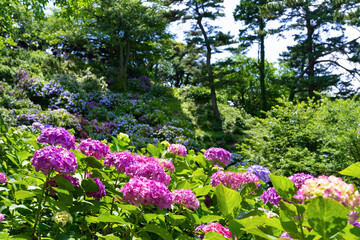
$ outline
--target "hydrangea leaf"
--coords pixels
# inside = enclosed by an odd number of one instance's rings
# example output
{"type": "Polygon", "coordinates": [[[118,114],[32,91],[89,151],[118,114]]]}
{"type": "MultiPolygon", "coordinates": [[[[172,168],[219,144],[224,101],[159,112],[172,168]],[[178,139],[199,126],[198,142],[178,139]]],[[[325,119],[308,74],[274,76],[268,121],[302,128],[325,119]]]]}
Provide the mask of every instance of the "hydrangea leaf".
{"type": "Polygon", "coordinates": [[[147,151],[149,151],[152,155],[154,157],[160,158],[161,156],[161,151],[155,146],[151,144],[148,144],[147,147],[147,151]]]}
{"type": "Polygon", "coordinates": [[[27,191],[23,190],[19,190],[15,192],[15,199],[18,200],[22,200],[30,198],[32,198],[36,195],[34,193],[27,191]]]}
{"type": "Polygon", "coordinates": [[[285,200],[292,202],[295,200],[293,197],[297,192],[297,189],[295,185],[291,180],[287,178],[282,176],[278,176],[271,174],[269,175],[272,183],[275,188],[275,189],[279,196],[285,200]]]}
{"type": "Polygon", "coordinates": [[[159,225],[154,224],[150,224],[145,226],[138,232],[143,232],[143,231],[147,232],[151,232],[156,234],[158,235],[165,240],[171,240],[173,239],[169,232],[165,229],[159,226],[159,225]]]}
{"type": "Polygon", "coordinates": [[[225,238],[222,234],[214,232],[207,232],[204,237],[203,239],[206,240],[225,240],[229,238],[225,238]]]}
{"type": "Polygon", "coordinates": [[[343,170],[339,172],[340,174],[354,177],[360,178],[360,162],[359,162],[352,164],[343,170]]]}
{"type": "Polygon", "coordinates": [[[83,179],[81,183],[82,188],[86,191],[84,192],[96,192],[100,189],[99,188],[94,180],[90,178],[85,178],[87,179],[83,179]]]}
{"type": "Polygon", "coordinates": [[[347,213],[347,209],[340,203],[334,200],[329,198],[318,197],[312,199],[308,205],[307,210],[305,215],[312,229],[321,236],[323,240],[329,239],[335,236],[343,230],[347,225],[348,218],[347,213]]]}
{"type": "Polygon", "coordinates": [[[236,191],[231,189],[227,188],[221,184],[220,184],[215,188],[215,193],[217,197],[217,203],[220,211],[222,215],[228,218],[234,218],[234,215],[238,215],[233,213],[237,210],[239,211],[241,206],[242,198],[239,192],[236,191]]]}
{"type": "Polygon", "coordinates": [[[104,167],[103,163],[98,160],[94,157],[90,156],[91,157],[86,157],[82,159],[81,160],[85,162],[87,165],[88,166],[94,168],[103,169],[104,167]]]}

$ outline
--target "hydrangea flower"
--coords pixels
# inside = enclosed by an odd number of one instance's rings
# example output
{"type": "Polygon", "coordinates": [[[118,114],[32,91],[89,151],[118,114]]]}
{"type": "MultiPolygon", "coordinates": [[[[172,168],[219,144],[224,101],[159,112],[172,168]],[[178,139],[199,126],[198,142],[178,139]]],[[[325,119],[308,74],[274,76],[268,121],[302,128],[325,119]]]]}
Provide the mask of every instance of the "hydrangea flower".
{"type": "Polygon", "coordinates": [[[266,183],[271,181],[269,176],[270,172],[267,168],[260,165],[253,165],[248,168],[248,171],[255,174],[258,178],[266,183]]]}
{"type": "Polygon", "coordinates": [[[274,187],[272,187],[263,192],[263,193],[260,198],[262,199],[265,204],[268,202],[269,202],[273,205],[279,205],[279,204],[282,199],[277,193],[274,187]]]}
{"type": "Polygon", "coordinates": [[[300,189],[299,189],[294,197],[299,200],[303,201],[314,197],[321,196],[325,198],[331,198],[339,202],[345,206],[349,206],[352,209],[360,205],[360,195],[358,191],[355,192],[352,184],[348,184],[340,178],[333,176],[324,176],[324,175],[317,178],[307,179],[300,189]]]}
{"type": "Polygon", "coordinates": [[[42,149],[36,150],[31,160],[32,166],[34,166],[36,171],[42,171],[46,176],[52,168],[57,172],[63,172],[67,174],[74,173],[77,168],[77,162],[75,157],[73,153],[65,149],[49,146],[42,149]]]}
{"type": "Polygon", "coordinates": [[[294,239],[286,232],[284,232],[279,238],[281,239],[285,238],[294,239]]]}
{"type": "Polygon", "coordinates": [[[230,163],[231,159],[231,153],[226,150],[222,148],[216,148],[212,147],[205,151],[204,156],[205,158],[214,162],[215,164],[220,162],[224,164],[226,166],[230,163]]]}
{"type": "Polygon", "coordinates": [[[51,218],[55,221],[63,226],[63,227],[68,223],[72,224],[73,220],[72,216],[71,215],[71,214],[66,211],[63,211],[55,213],[53,217],[51,218]]]}
{"type": "MultiPolygon", "coordinates": [[[[228,238],[232,238],[232,234],[228,228],[221,225],[220,223],[216,222],[212,222],[210,223],[201,225],[195,228],[196,231],[201,231],[205,233],[210,232],[214,232],[222,234],[224,237],[228,238]]],[[[203,238],[203,235],[199,236],[202,238],[203,238]]]]}
{"type": "Polygon", "coordinates": [[[41,134],[38,136],[37,141],[40,144],[48,144],[52,146],[60,145],[64,148],[69,150],[71,149],[75,149],[75,137],[68,131],[61,127],[57,127],[55,128],[49,128],[43,129],[41,134]]]}
{"type": "Polygon", "coordinates": [[[298,173],[296,174],[295,174],[289,177],[289,178],[295,185],[298,189],[300,189],[307,179],[311,179],[315,177],[314,176],[310,174],[298,173]]]}
{"type": "Polygon", "coordinates": [[[185,152],[187,151],[185,146],[181,144],[170,144],[167,150],[170,153],[174,154],[178,156],[181,156],[186,157],[187,153],[185,152]]]}
{"type": "Polygon", "coordinates": [[[173,202],[185,207],[185,208],[197,210],[200,206],[200,202],[199,201],[196,197],[193,191],[189,189],[178,189],[180,190],[175,190],[172,192],[173,202]]]}
{"type": "Polygon", "coordinates": [[[130,179],[121,190],[123,193],[123,197],[124,201],[127,201],[135,205],[142,204],[149,205],[147,204],[157,205],[161,209],[165,208],[170,210],[172,202],[172,197],[171,193],[167,187],[162,183],[156,181],[141,177],[135,177],[130,179]]]}
{"type": "Polygon", "coordinates": [[[116,169],[121,172],[125,172],[125,169],[134,163],[134,159],[133,155],[129,152],[126,151],[124,152],[117,153],[117,152],[106,155],[104,163],[105,166],[115,166],[116,169]]]}
{"type": "Polygon", "coordinates": [[[106,196],[105,185],[101,182],[99,178],[93,178],[93,179],[97,185],[99,189],[97,192],[86,192],[86,195],[89,197],[93,197],[95,201],[96,200],[99,201],[103,198],[102,197],[106,196]]]}
{"type": "Polygon", "coordinates": [[[1,172],[0,175],[0,182],[1,184],[7,182],[8,179],[7,178],[5,174],[1,172]]]}
{"type": "Polygon", "coordinates": [[[87,156],[92,156],[99,160],[103,157],[110,153],[110,149],[108,145],[97,140],[93,140],[89,138],[85,140],[80,141],[82,142],[76,146],[76,150],[77,149],[81,151],[87,156]]]}
{"type": "Polygon", "coordinates": [[[166,185],[168,185],[170,181],[170,177],[169,175],[165,173],[164,169],[158,162],[150,161],[151,162],[141,163],[137,163],[133,164],[126,168],[125,173],[127,176],[132,177],[144,177],[148,179],[157,181],[162,183],[166,185]]]}
{"type": "Polygon", "coordinates": [[[174,172],[175,168],[172,162],[172,161],[167,160],[159,158],[155,158],[160,165],[161,166],[165,169],[167,169],[169,171],[174,172]]]}
{"type": "Polygon", "coordinates": [[[5,218],[5,214],[0,213],[0,224],[5,218]]]}
{"type": "Polygon", "coordinates": [[[219,185],[220,183],[229,188],[236,190],[240,189],[243,186],[248,183],[258,183],[259,181],[258,177],[254,174],[249,172],[226,172],[219,170],[216,173],[212,174],[210,182],[211,186],[215,187],[219,185]]]}

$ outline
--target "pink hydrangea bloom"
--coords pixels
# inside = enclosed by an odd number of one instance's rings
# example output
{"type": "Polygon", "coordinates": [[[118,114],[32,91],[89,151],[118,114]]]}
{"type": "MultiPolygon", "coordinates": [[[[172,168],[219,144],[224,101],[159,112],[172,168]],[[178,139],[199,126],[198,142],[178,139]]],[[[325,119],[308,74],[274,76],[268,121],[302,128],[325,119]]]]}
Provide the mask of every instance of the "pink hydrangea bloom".
{"type": "Polygon", "coordinates": [[[160,158],[155,158],[155,159],[160,165],[161,166],[165,169],[167,169],[169,171],[174,172],[175,168],[172,162],[172,161],[167,160],[160,158]]]}
{"type": "Polygon", "coordinates": [[[274,187],[272,187],[263,192],[263,193],[260,198],[262,199],[265,204],[268,202],[269,202],[273,205],[279,205],[279,204],[282,199],[277,193],[274,187]]]}
{"type": "Polygon", "coordinates": [[[5,218],[5,214],[0,213],[0,224],[5,218]]]}
{"type": "Polygon", "coordinates": [[[231,159],[231,153],[226,150],[222,148],[216,148],[212,147],[205,151],[204,156],[205,158],[214,162],[214,163],[218,163],[220,162],[224,164],[226,166],[230,163],[231,159]]]}
{"type": "Polygon", "coordinates": [[[197,231],[201,231],[205,233],[210,232],[214,232],[222,234],[224,237],[228,238],[232,238],[232,234],[228,228],[223,226],[219,223],[215,222],[212,222],[205,225],[204,224],[199,226],[195,229],[197,231]]]}
{"type": "Polygon", "coordinates": [[[65,129],[61,127],[58,127],[54,128],[49,128],[43,129],[42,133],[38,136],[37,141],[38,143],[43,144],[48,144],[52,146],[60,145],[64,148],[69,149],[67,150],[74,149],[75,149],[75,138],[70,132],[65,129]]]}
{"type": "Polygon", "coordinates": [[[249,172],[223,172],[225,171],[218,170],[216,173],[212,174],[210,182],[213,187],[217,187],[220,183],[227,187],[232,189],[237,190],[247,183],[257,183],[259,182],[259,178],[254,174],[249,172]]]}
{"type": "Polygon", "coordinates": [[[170,144],[167,150],[170,153],[172,153],[176,155],[186,157],[187,153],[185,152],[187,151],[185,146],[180,144],[170,144]]]}
{"type": "Polygon", "coordinates": [[[172,201],[172,197],[171,193],[167,187],[162,183],[158,182],[154,180],[150,180],[142,177],[138,178],[139,177],[135,177],[130,179],[121,190],[123,193],[123,197],[124,201],[127,201],[135,205],[139,204],[143,204],[147,205],[150,204],[159,206],[160,210],[164,208],[169,209],[171,208],[172,201]]]}
{"type": "Polygon", "coordinates": [[[153,161],[149,161],[151,162],[141,163],[136,163],[131,165],[125,169],[125,174],[130,177],[144,177],[148,179],[157,181],[162,183],[166,185],[168,185],[170,181],[170,176],[165,172],[163,167],[157,162],[153,161]]]}
{"type": "Polygon", "coordinates": [[[124,152],[117,153],[117,152],[106,155],[104,163],[105,166],[115,166],[116,169],[121,172],[125,172],[125,169],[135,162],[133,155],[129,152],[126,151],[124,152]]]}
{"type": "Polygon", "coordinates": [[[49,146],[42,149],[36,150],[31,160],[32,164],[35,168],[36,171],[42,171],[46,176],[52,168],[57,172],[63,172],[67,174],[74,173],[77,168],[77,161],[73,153],[65,149],[49,146]]]}
{"type": "Polygon", "coordinates": [[[178,189],[180,190],[175,190],[172,192],[173,202],[185,207],[185,208],[197,210],[200,206],[200,202],[199,201],[196,197],[193,191],[189,189],[178,189]]]}
{"type": "Polygon", "coordinates": [[[306,180],[305,182],[294,197],[299,200],[303,201],[314,197],[321,196],[325,198],[331,198],[341,203],[345,206],[349,206],[353,210],[356,206],[360,206],[360,195],[358,191],[355,192],[352,184],[348,184],[340,178],[333,176],[321,176],[319,177],[306,180]]]}
{"type": "Polygon", "coordinates": [[[103,198],[102,197],[106,196],[105,185],[101,182],[99,178],[93,178],[93,179],[97,185],[99,189],[97,192],[86,192],[86,195],[89,197],[93,197],[95,201],[96,200],[99,201],[103,198]]]}
{"type": "Polygon", "coordinates": [[[92,156],[99,160],[103,157],[110,153],[110,149],[108,145],[97,140],[93,140],[89,138],[90,139],[82,140],[81,143],[76,146],[76,150],[77,149],[81,151],[87,156],[92,156]]]}
{"type": "Polygon", "coordinates": [[[7,178],[5,174],[1,172],[0,175],[0,183],[4,183],[7,182],[8,179],[7,178]]]}

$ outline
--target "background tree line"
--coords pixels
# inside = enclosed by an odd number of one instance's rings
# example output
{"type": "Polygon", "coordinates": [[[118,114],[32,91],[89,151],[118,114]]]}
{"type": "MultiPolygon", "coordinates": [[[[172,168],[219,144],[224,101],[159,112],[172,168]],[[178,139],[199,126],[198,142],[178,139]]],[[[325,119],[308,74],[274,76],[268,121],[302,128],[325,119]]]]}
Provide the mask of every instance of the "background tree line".
{"type": "Polygon", "coordinates": [[[128,78],[147,74],[155,81],[164,82],[176,87],[187,85],[203,86],[210,89],[209,101],[216,121],[221,123],[217,102],[217,93],[224,95],[236,106],[243,108],[250,114],[259,115],[277,103],[276,99],[284,94],[291,101],[315,97],[315,93],[335,88],[339,89],[336,96],[345,97],[353,96],[356,92],[350,89],[351,82],[358,77],[359,72],[356,65],[359,61],[359,38],[348,39],[345,29],[359,27],[359,0],[326,1],[304,0],[299,1],[287,0],[280,1],[254,0],[240,0],[233,13],[235,20],[242,22],[243,26],[237,37],[224,32],[213,23],[223,16],[224,0],[153,0],[149,1],[133,0],[81,0],[73,1],[61,0],[51,1],[47,0],[35,1],[5,0],[0,2],[0,48],[24,48],[30,50],[52,50],[55,55],[60,55],[69,59],[81,60],[98,74],[115,80],[111,87],[116,91],[126,91],[128,78]],[[287,48],[281,55],[278,67],[266,61],[265,51],[266,47],[277,47],[266,45],[266,38],[273,34],[289,36],[288,32],[296,30],[292,36],[295,43],[287,48]],[[186,43],[177,43],[168,29],[169,24],[176,21],[190,22],[191,28],[186,34],[186,43]],[[214,62],[213,54],[223,50],[225,45],[233,56],[214,62]],[[258,59],[252,59],[245,56],[246,51],[257,44],[259,49],[258,59]],[[277,29],[269,29],[270,23],[276,23],[277,29]],[[240,43],[237,48],[230,48],[234,42],[240,43]],[[53,6],[51,11],[45,9],[53,6]],[[338,68],[343,70],[340,74],[338,68]]]}

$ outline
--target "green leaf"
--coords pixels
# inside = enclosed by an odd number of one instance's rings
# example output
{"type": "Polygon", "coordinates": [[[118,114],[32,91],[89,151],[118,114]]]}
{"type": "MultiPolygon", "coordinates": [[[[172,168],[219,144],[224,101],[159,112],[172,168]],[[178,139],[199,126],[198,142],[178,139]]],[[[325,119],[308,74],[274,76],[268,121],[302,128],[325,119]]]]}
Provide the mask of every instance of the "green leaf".
{"type": "Polygon", "coordinates": [[[74,191],[75,189],[69,180],[65,179],[63,176],[59,175],[56,175],[54,179],[60,188],[70,191],[74,191]]]}
{"type": "Polygon", "coordinates": [[[3,119],[0,117],[0,132],[3,133],[7,133],[8,131],[8,127],[5,123],[3,119]]]}
{"type": "Polygon", "coordinates": [[[223,219],[223,217],[216,215],[206,215],[202,217],[201,218],[200,220],[202,224],[208,223],[211,222],[218,222],[218,221],[223,219]]]}
{"type": "Polygon", "coordinates": [[[222,234],[214,232],[207,232],[204,237],[203,239],[206,240],[225,240],[228,238],[225,238],[222,234]]]}
{"type": "Polygon", "coordinates": [[[84,179],[83,179],[81,183],[81,187],[83,188],[85,192],[96,192],[100,189],[99,188],[94,180],[90,178],[86,178],[84,179]]]}
{"type": "Polygon", "coordinates": [[[108,212],[106,212],[102,214],[97,218],[98,222],[113,223],[125,223],[125,221],[122,217],[114,215],[112,215],[108,212]]]}
{"type": "Polygon", "coordinates": [[[153,224],[150,224],[145,226],[138,232],[144,232],[142,231],[150,232],[154,233],[158,235],[165,240],[171,240],[173,239],[169,232],[165,229],[157,225],[153,224]]]}
{"type": "Polygon", "coordinates": [[[15,192],[15,199],[18,200],[22,200],[35,197],[35,194],[31,192],[23,190],[19,190],[15,192]]]}
{"type": "Polygon", "coordinates": [[[333,237],[343,230],[346,227],[348,218],[346,208],[341,204],[330,198],[316,197],[318,198],[311,199],[311,201],[308,205],[306,213],[306,217],[309,223],[313,230],[323,237],[324,240],[329,239],[333,237]]]}
{"type": "Polygon", "coordinates": [[[99,160],[94,157],[90,156],[91,157],[86,157],[81,159],[81,161],[84,161],[87,165],[88,166],[94,168],[103,169],[104,167],[103,163],[99,161],[99,160]]]}
{"type": "Polygon", "coordinates": [[[293,182],[289,179],[285,177],[281,176],[277,176],[275,175],[271,174],[269,175],[272,183],[275,188],[275,189],[279,196],[283,198],[283,199],[292,202],[296,200],[292,197],[296,194],[297,190],[297,189],[293,182]]]}
{"type": "Polygon", "coordinates": [[[61,202],[65,204],[67,206],[71,206],[73,202],[73,195],[67,190],[56,187],[53,187],[54,191],[55,190],[59,197],[61,202]]]}
{"type": "Polygon", "coordinates": [[[297,217],[297,210],[295,205],[287,203],[281,200],[280,205],[280,213],[279,211],[281,225],[284,229],[287,232],[292,236],[296,237],[297,238],[301,238],[301,235],[298,229],[296,222],[298,222],[297,217]]]}
{"type": "Polygon", "coordinates": [[[114,234],[104,235],[104,236],[98,233],[95,235],[102,239],[113,240],[119,240],[122,239],[118,237],[113,235],[114,234]]]}
{"type": "Polygon", "coordinates": [[[193,189],[194,192],[196,196],[202,196],[207,195],[210,191],[214,191],[215,189],[215,188],[209,185],[199,188],[197,188],[193,189]]]}
{"type": "Polygon", "coordinates": [[[185,222],[186,218],[186,217],[182,215],[178,215],[172,214],[170,212],[169,217],[170,223],[174,226],[180,225],[185,222]]]}
{"type": "Polygon", "coordinates": [[[153,157],[161,158],[161,152],[157,147],[152,144],[148,144],[147,147],[147,151],[151,153],[153,157]]]}
{"type": "Polygon", "coordinates": [[[151,213],[146,213],[148,214],[144,214],[143,216],[147,223],[148,223],[154,219],[158,217],[156,216],[159,214],[151,213]]]}
{"type": "Polygon", "coordinates": [[[16,154],[20,160],[21,162],[28,158],[28,157],[32,155],[30,152],[26,151],[20,151],[22,152],[17,152],[16,154]]]}
{"type": "Polygon", "coordinates": [[[215,193],[217,197],[217,201],[219,209],[222,215],[230,219],[234,218],[235,214],[234,213],[235,210],[240,211],[240,208],[242,199],[240,193],[234,190],[227,188],[221,184],[216,187],[215,192],[215,193]]]}
{"type": "Polygon", "coordinates": [[[343,170],[339,172],[340,174],[354,177],[360,178],[360,162],[359,162],[352,164],[343,170]]]}

